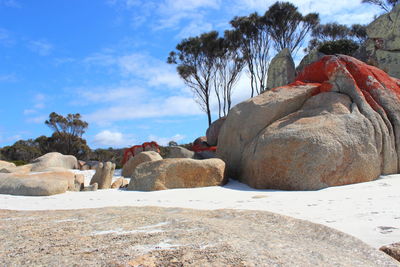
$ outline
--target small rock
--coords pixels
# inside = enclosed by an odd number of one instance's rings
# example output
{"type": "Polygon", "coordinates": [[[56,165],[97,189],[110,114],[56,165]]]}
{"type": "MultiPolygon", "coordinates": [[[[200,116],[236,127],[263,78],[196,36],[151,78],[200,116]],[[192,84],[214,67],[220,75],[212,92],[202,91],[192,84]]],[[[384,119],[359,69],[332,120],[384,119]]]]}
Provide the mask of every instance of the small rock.
{"type": "Polygon", "coordinates": [[[127,187],[129,183],[128,180],[127,180],[123,178],[118,178],[111,186],[112,189],[125,188],[127,187]]]}
{"type": "Polygon", "coordinates": [[[99,189],[109,189],[111,186],[112,178],[114,174],[115,168],[115,164],[111,162],[107,162],[105,163],[99,163],[97,169],[96,167],[96,172],[92,178],[90,182],[90,184],[97,183],[99,189]]]}
{"type": "Polygon", "coordinates": [[[84,187],[82,191],[97,191],[98,189],[98,184],[96,183],[94,183],[88,186],[84,187]]]}
{"type": "Polygon", "coordinates": [[[400,262],[400,242],[398,243],[394,243],[389,245],[383,246],[379,249],[395,259],[400,262]]]}

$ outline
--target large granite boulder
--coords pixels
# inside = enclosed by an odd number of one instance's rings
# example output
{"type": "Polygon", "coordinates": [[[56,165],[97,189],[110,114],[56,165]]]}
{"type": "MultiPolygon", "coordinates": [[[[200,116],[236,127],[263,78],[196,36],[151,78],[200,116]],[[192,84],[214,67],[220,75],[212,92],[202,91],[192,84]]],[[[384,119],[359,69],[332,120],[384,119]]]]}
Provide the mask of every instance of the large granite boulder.
{"type": "Polygon", "coordinates": [[[188,188],[223,185],[226,182],[224,173],[225,167],[225,163],[219,159],[198,160],[190,159],[165,159],[163,160],[146,162],[139,165],[135,170],[128,186],[128,190],[147,191],[162,190],[176,188],[188,188]]]}
{"type": "Polygon", "coordinates": [[[152,161],[162,160],[162,158],[160,154],[154,151],[143,151],[145,152],[141,152],[133,157],[130,158],[127,163],[124,164],[122,171],[122,176],[127,177],[131,177],[131,176],[135,169],[138,165],[145,162],[152,161]]]}
{"type": "Polygon", "coordinates": [[[218,138],[220,131],[221,128],[226,119],[226,117],[221,117],[212,123],[209,127],[206,132],[207,143],[211,146],[216,146],[218,142],[218,138]]]}
{"type": "Polygon", "coordinates": [[[112,180],[114,173],[116,165],[115,163],[110,162],[106,162],[104,163],[100,162],[97,166],[96,171],[90,182],[90,185],[97,183],[98,185],[98,189],[107,189],[111,188],[112,180]]]}
{"type": "Polygon", "coordinates": [[[381,69],[387,72],[392,77],[400,78],[400,5],[396,5],[391,12],[380,16],[369,25],[368,24],[367,31],[368,39],[365,45],[366,54],[369,62],[373,63],[381,69]]]}
{"type": "Polygon", "coordinates": [[[179,146],[171,146],[167,148],[166,158],[193,158],[194,156],[194,152],[187,149],[183,147],[179,146]]]}
{"type": "Polygon", "coordinates": [[[400,82],[378,69],[348,56],[325,56],[320,60],[306,67],[297,78],[296,82],[290,86],[278,88],[241,103],[233,108],[229,114],[220,134],[217,155],[226,162],[228,174],[255,188],[270,188],[290,190],[311,190],[334,186],[374,180],[380,175],[398,173],[400,164],[400,82]]]}
{"type": "Polygon", "coordinates": [[[288,48],[286,48],[281,51],[272,59],[268,69],[267,85],[267,89],[270,89],[286,85],[294,81],[296,75],[296,71],[294,62],[290,52],[288,48]]]}
{"type": "Polygon", "coordinates": [[[27,196],[48,196],[63,193],[67,191],[79,191],[83,186],[83,177],[78,174],[75,174],[69,171],[48,171],[50,172],[27,173],[20,173],[0,174],[0,194],[22,195],[27,196]]]}
{"type": "Polygon", "coordinates": [[[50,167],[59,167],[67,169],[78,169],[79,167],[78,161],[75,156],[69,155],[64,155],[60,153],[56,152],[52,152],[44,155],[32,161],[32,167],[31,171],[35,172],[39,172],[50,167]]]}

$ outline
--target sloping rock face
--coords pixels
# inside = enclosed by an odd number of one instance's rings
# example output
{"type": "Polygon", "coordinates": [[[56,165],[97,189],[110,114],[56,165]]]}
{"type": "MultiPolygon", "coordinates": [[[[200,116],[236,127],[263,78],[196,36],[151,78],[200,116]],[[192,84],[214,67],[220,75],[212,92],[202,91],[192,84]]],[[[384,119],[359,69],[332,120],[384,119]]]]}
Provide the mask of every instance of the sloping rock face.
{"type": "Polygon", "coordinates": [[[216,146],[218,142],[218,138],[220,131],[221,128],[226,119],[226,117],[222,117],[212,123],[209,127],[206,132],[207,143],[211,146],[216,146]]]}
{"type": "Polygon", "coordinates": [[[13,163],[12,163],[5,161],[0,160],[0,169],[5,168],[14,168],[17,166],[13,163]]]}
{"type": "Polygon", "coordinates": [[[128,190],[148,191],[161,190],[176,188],[189,188],[221,185],[225,183],[225,177],[224,173],[225,167],[225,163],[219,159],[196,160],[190,159],[164,159],[166,160],[153,161],[140,164],[135,170],[128,186],[128,190]]]}
{"type": "Polygon", "coordinates": [[[267,89],[270,89],[286,85],[294,81],[296,73],[295,66],[294,62],[289,49],[285,48],[272,59],[268,70],[267,85],[267,89]]]}
{"type": "Polygon", "coordinates": [[[321,58],[326,55],[320,52],[316,49],[312,49],[307,55],[305,55],[296,68],[296,73],[300,73],[305,67],[321,59],[321,58]]]}
{"type": "Polygon", "coordinates": [[[69,155],[64,155],[60,153],[56,152],[52,152],[44,155],[32,161],[32,167],[31,171],[35,172],[39,172],[49,168],[50,167],[59,167],[67,169],[78,169],[79,167],[78,161],[75,156],[69,155]]]}
{"type": "Polygon", "coordinates": [[[381,174],[391,174],[399,172],[400,138],[400,82],[379,69],[365,64],[353,58],[341,56],[326,56],[305,68],[298,76],[296,82],[288,86],[275,89],[237,105],[229,114],[220,134],[217,155],[226,162],[229,177],[235,177],[255,188],[271,188],[289,190],[313,190],[333,186],[374,180],[381,174]]]}
{"type": "Polygon", "coordinates": [[[162,158],[159,153],[152,151],[143,151],[145,152],[141,152],[133,157],[130,158],[126,164],[124,164],[122,172],[122,176],[127,177],[131,177],[135,169],[139,164],[150,161],[162,160],[162,158]]]}
{"type": "Polygon", "coordinates": [[[369,39],[366,43],[365,47],[367,55],[367,59],[386,72],[393,77],[400,78],[400,5],[397,5],[390,13],[382,15],[370,24],[367,28],[367,34],[369,39]]]}

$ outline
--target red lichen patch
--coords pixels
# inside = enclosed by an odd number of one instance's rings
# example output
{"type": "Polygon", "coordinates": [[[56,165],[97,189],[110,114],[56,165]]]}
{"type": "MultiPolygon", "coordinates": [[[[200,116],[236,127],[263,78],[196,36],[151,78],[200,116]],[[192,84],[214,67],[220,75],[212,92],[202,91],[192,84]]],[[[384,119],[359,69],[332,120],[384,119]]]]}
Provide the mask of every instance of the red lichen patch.
{"type": "Polygon", "coordinates": [[[298,84],[311,83],[320,83],[318,90],[313,94],[315,95],[319,93],[332,91],[333,86],[331,82],[334,80],[337,74],[344,75],[349,81],[353,81],[355,90],[365,99],[374,110],[385,111],[377,97],[380,93],[386,91],[386,93],[397,96],[400,103],[400,80],[389,76],[387,73],[373,66],[368,65],[352,57],[341,55],[334,56],[326,56],[318,61],[311,64],[304,68],[302,72],[298,75],[295,82],[289,86],[294,86],[298,84]]]}
{"type": "Polygon", "coordinates": [[[129,159],[129,158],[134,156],[139,153],[143,151],[155,151],[159,153],[160,153],[159,145],[154,141],[150,142],[146,142],[141,145],[136,145],[129,148],[124,151],[124,156],[122,161],[122,165],[124,165],[129,159]]]}

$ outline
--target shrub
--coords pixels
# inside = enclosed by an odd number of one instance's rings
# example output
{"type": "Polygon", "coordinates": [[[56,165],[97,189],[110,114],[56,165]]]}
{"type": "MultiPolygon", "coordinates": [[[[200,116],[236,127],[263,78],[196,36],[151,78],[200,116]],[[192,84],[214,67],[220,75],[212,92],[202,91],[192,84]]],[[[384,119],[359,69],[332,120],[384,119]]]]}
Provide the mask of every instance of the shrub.
{"type": "Polygon", "coordinates": [[[359,46],[355,41],[347,39],[340,39],[342,40],[331,41],[327,41],[320,44],[318,50],[320,50],[318,51],[327,55],[342,54],[352,56],[356,51],[359,47],[359,46]]]}

